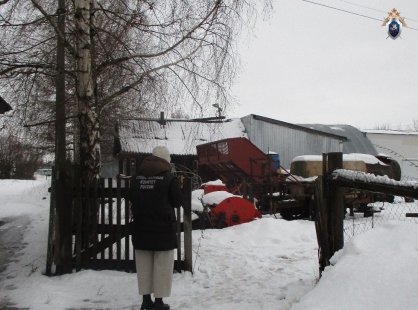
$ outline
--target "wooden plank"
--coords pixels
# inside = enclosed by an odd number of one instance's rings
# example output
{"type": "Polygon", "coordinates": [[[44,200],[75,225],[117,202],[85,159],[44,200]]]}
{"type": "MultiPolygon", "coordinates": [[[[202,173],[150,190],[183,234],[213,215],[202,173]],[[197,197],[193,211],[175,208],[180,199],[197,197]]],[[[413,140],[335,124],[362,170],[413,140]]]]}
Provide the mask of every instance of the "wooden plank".
{"type": "MultiPolygon", "coordinates": [[[[90,240],[92,232],[91,230],[92,216],[92,212],[90,202],[91,191],[90,190],[90,183],[86,180],[82,180],[82,189],[84,189],[84,195],[82,198],[82,203],[83,217],[82,221],[83,225],[82,232],[82,252],[88,254],[88,250],[90,246],[90,240]]],[[[82,259],[81,264],[84,265],[88,262],[88,255],[82,255],[82,259]]]]}
{"type": "MultiPolygon", "coordinates": [[[[342,176],[337,175],[333,180],[336,185],[344,187],[353,188],[370,191],[373,192],[384,193],[388,195],[392,195],[404,197],[408,197],[418,199],[418,190],[413,186],[405,185],[401,183],[397,184],[379,183],[368,180],[369,181],[354,180],[348,179],[342,176]]],[[[360,174],[362,173],[358,172],[360,174]]]]}
{"type": "MultiPolygon", "coordinates": [[[[118,241],[116,238],[115,234],[111,234],[106,237],[98,242],[97,247],[97,251],[100,252],[104,250],[104,249],[108,249],[112,248],[114,244],[118,241]]],[[[88,255],[87,251],[82,251],[82,254],[83,258],[88,257],[88,255]]],[[[106,260],[110,258],[106,258],[102,260],[106,260]]],[[[124,237],[123,235],[122,237],[124,237]]]]}
{"type": "MultiPolygon", "coordinates": [[[[117,239],[116,246],[116,257],[117,261],[121,262],[121,229],[122,231],[121,222],[121,207],[122,209],[121,202],[121,192],[120,190],[121,186],[121,182],[120,178],[117,178],[117,182],[116,187],[117,187],[116,208],[116,237],[116,241],[117,239]]],[[[120,270],[120,265],[118,265],[116,269],[120,270]]]]}
{"type": "MultiPolygon", "coordinates": [[[[106,179],[102,178],[100,180],[100,188],[102,191],[97,195],[100,195],[100,224],[103,225],[105,224],[105,195],[103,195],[105,186],[105,180],[106,179]]],[[[103,260],[105,259],[105,253],[104,248],[101,252],[100,250],[100,259],[103,260]]],[[[100,241],[104,240],[105,238],[105,232],[101,232],[100,237],[100,241]]],[[[99,234],[99,229],[98,232],[99,234]]]]}
{"type": "MultiPolygon", "coordinates": [[[[116,237],[117,236],[113,233],[117,231],[117,224],[98,224],[97,226],[98,233],[101,234],[115,235],[115,239],[116,237]]],[[[124,228],[123,230],[122,228],[120,237],[122,238],[125,237],[125,234],[128,233],[124,228]]],[[[126,225],[121,225],[124,226],[126,225]]]]}
{"type": "Polygon", "coordinates": [[[99,180],[95,179],[94,181],[93,179],[93,186],[92,184],[93,190],[92,201],[91,201],[93,208],[94,223],[93,223],[92,244],[93,242],[92,247],[90,255],[91,258],[97,259],[97,252],[98,234],[97,229],[99,218],[98,219],[99,213],[99,206],[100,206],[97,192],[99,185],[98,187],[99,180]]]}
{"type": "MultiPolygon", "coordinates": [[[[108,188],[103,189],[99,187],[97,190],[97,194],[100,198],[103,195],[105,195],[106,199],[115,198],[117,197],[118,190],[116,187],[108,188]]],[[[86,194],[89,196],[93,195],[93,189],[91,188],[87,190],[83,185],[81,192],[81,196],[85,198],[86,194]],[[87,194],[86,190],[87,191],[89,192],[87,194]]],[[[124,196],[128,194],[128,188],[120,188],[119,190],[122,196],[124,196]]],[[[74,189],[73,193],[77,192],[74,189]]]]}
{"type": "MultiPolygon", "coordinates": [[[[108,200],[108,223],[111,225],[113,225],[113,198],[112,191],[113,187],[112,178],[108,178],[108,190],[109,188],[108,195],[109,193],[108,200]]],[[[108,259],[112,260],[113,258],[113,246],[112,248],[113,242],[112,244],[108,250],[108,259]]],[[[112,238],[114,231],[110,232],[109,237],[112,238]]]]}
{"type": "MultiPolygon", "coordinates": [[[[182,254],[182,250],[181,233],[182,235],[181,228],[181,219],[180,208],[179,206],[176,210],[177,215],[176,222],[177,236],[176,234],[177,240],[177,260],[179,263],[182,259],[181,258],[182,254]]],[[[177,272],[181,273],[181,265],[177,263],[175,263],[175,268],[177,271],[177,272]]]]}
{"type": "MultiPolygon", "coordinates": [[[[125,263],[130,260],[130,233],[129,229],[130,217],[130,202],[128,197],[127,194],[124,198],[125,215],[125,219],[124,223],[125,223],[124,227],[125,243],[125,263]]],[[[126,188],[128,180],[123,180],[123,184],[126,188]]],[[[127,270],[125,269],[125,271],[129,271],[127,270]]]]}
{"type": "Polygon", "coordinates": [[[135,272],[135,262],[134,260],[124,261],[121,262],[114,259],[111,260],[109,259],[105,260],[91,260],[86,264],[86,268],[88,269],[99,270],[117,270],[117,266],[120,265],[121,267],[122,268],[118,270],[124,270],[128,272],[135,272]]]}
{"type": "Polygon", "coordinates": [[[76,229],[75,236],[75,248],[76,258],[75,263],[76,271],[82,270],[81,269],[81,264],[82,236],[82,224],[83,216],[82,212],[81,189],[81,185],[79,182],[75,182],[75,187],[71,187],[75,189],[75,195],[72,195],[72,197],[77,197],[73,200],[74,204],[75,224],[76,229]]]}
{"type": "Polygon", "coordinates": [[[405,216],[408,217],[418,217],[418,213],[406,213],[405,216]]]}

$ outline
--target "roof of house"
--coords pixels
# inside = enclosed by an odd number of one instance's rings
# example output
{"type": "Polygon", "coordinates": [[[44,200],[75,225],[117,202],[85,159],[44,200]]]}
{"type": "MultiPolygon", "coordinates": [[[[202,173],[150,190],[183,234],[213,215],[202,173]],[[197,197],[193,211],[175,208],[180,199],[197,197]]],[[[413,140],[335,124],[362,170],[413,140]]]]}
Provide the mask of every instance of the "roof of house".
{"type": "Polygon", "coordinates": [[[203,122],[196,120],[165,120],[165,125],[161,125],[158,119],[137,119],[133,120],[123,120],[119,122],[118,129],[118,136],[120,147],[119,153],[135,153],[150,154],[155,146],[159,145],[163,145],[167,147],[172,155],[196,155],[196,145],[223,139],[237,137],[247,137],[244,127],[240,119],[230,119],[220,122],[203,122]]]}
{"type": "Polygon", "coordinates": [[[0,95],[0,114],[3,114],[11,110],[12,110],[12,108],[0,95]]]}
{"type": "Polygon", "coordinates": [[[377,152],[371,141],[367,138],[366,134],[355,127],[348,125],[335,125],[313,124],[300,124],[303,126],[316,130],[328,132],[332,134],[343,136],[347,137],[347,140],[343,142],[343,153],[347,154],[352,153],[360,153],[364,154],[377,155],[377,152]]]}

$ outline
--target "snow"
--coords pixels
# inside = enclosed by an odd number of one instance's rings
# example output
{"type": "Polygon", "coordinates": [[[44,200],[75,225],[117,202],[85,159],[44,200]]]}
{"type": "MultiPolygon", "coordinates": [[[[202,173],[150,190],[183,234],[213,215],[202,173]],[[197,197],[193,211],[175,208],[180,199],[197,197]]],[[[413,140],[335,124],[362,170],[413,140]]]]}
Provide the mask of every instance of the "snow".
{"type": "Polygon", "coordinates": [[[243,137],[247,137],[244,126],[239,118],[233,118],[217,123],[192,122],[188,120],[167,121],[166,125],[160,125],[157,120],[126,120],[122,121],[119,127],[119,137],[121,145],[121,151],[129,153],[151,153],[153,148],[158,145],[164,145],[170,150],[171,154],[182,155],[196,155],[196,145],[197,145],[228,138],[243,137]]]}
{"type": "MultiPolygon", "coordinates": [[[[416,239],[418,232],[418,224],[396,221],[386,222],[367,232],[355,236],[331,259],[332,265],[326,268],[319,282],[317,245],[314,222],[305,220],[287,221],[269,216],[265,216],[252,222],[218,230],[193,231],[193,274],[187,272],[174,275],[172,296],[164,300],[174,309],[266,309],[294,309],[365,309],[369,310],[402,309],[416,309],[418,304],[416,285],[418,281],[418,243],[416,239]]],[[[49,180],[42,178],[32,181],[0,180],[0,194],[2,198],[0,209],[0,236],[13,226],[17,218],[28,217],[29,223],[23,227],[16,227],[23,230],[23,240],[9,248],[14,254],[7,266],[0,274],[0,308],[6,304],[19,308],[40,309],[133,309],[140,304],[135,274],[115,271],[100,271],[86,270],[62,276],[48,277],[42,274],[45,264],[49,211],[49,180]]],[[[202,189],[193,197],[203,197],[202,189]]]]}
{"type": "Polygon", "coordinates": [[[354,181],[355,180],[361,181],[369,183],[373,182],[378,183],[392,185],[407,187],[411,187],[417,190],[418,186],[418,181],[414,180],[398,181],[392,179],[385,175],[383,176],[366,173],[359,171],[355,171],[343,169],[338,169],[333,172],[333,177],[335,178],[338,176],[340,176],[354,181]]]}
{"type": "MultiPolygon", "coordinates": [[[[351,153],[349,154],[343,154],[343,161],[362,161],[367,164],[378,164],[386,166],[388,166],[374,156],[369,154],[355,153],[351,153]]],[[[322,161],[322,155],[303,155],[295,157],[292,161],[292,162],[301,161],[322,161]]]]}
{"type": "Polygon", "coordinates": [[[416,131],[398,130],[387,130],[369,129],[363,129],[362,131],[367,133],[374,134],[378,134],[397,135],[418,135],[418,132],[416,131]]]}

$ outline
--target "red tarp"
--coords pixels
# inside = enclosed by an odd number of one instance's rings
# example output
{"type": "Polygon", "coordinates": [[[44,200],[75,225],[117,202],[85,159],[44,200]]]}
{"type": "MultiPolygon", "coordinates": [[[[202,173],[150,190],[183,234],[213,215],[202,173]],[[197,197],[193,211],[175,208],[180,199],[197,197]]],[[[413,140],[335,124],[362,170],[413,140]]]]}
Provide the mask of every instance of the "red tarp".
{"type": "Polygon", "coordinates": [[[211,211],[213,217],[216,218],[217,222],[223,221],[224,226],[231,226],[239,224],[248,222],[258,217],[259,218],[261,217],[261,213],[257,210],[253,204],[247,200],[240,197],[230,197],[225,199],[216,206],[211,211]]]}

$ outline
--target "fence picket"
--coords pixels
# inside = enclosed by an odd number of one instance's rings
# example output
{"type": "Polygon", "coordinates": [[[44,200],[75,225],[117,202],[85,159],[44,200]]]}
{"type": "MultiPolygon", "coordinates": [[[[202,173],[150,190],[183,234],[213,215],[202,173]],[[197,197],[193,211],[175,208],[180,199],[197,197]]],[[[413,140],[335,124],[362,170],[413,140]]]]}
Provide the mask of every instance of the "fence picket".
{"type": "Polygon", "coordinates": [[[116,246],[116,258],[117,260],[116,265],[116,269],[119,270],[121,269],[121,185],[120,178],[117,178],[116,197],[116,241],[117,239],[116,246]]]}
{"type": "Polygon", "coordinates": [[[76,223],[75,242],[76,264],[76,269],[77,271],[81,270],[81,260],[82,238],[82,224],[83,216],[82,212],[81,189],[81,185],[79,182],[75,182],[74,186],[72,186],[70,190],[74,190],[73,195],[69,196],[74,198],[73,205],[75,216],[74,214],[75,225],[76,223]]]}
{"type": "MultiPolygon", "coordinates": [[[[101,195],[100,200],[100,227],[102,228],[104,227],[105,223],[105,197],[104,193],[105,183],[105,179],[101,177],[100,182],[101,195]]],[[[100,262],[103,263],[105,259],[105,248],[103,247],[100,252],[101,253],[100,258],[100,262]]],[[[101,230],[100,238],[100,242],[103,243],[105,239],[105,234],[104,229],[101,230]]]]}
{"type": "Polygon", "coordinates": [[[122,180],[123,187],[126,189],[125,191],[124,200],[124,212],[125,218],[124,218],[125,246],[125,271],[129,271],[130,253],[130,244],[131,246],[130,239],[130,233],[129,229],[130,217],[130,202],[128,198],[127,193],[126,191],[128,188],[128,183],[126,180],[122,180]]]}
{"type": "Polygon", "coordinates": [[[108,178],[108,225],[107,225],[109,229],[108,235],[107,237],[110,242],[109,241],[108,254],[108,258],[111,262],[113,259],[113,243],[111,243],[111,239],[113,234],[113,198],[112,191],[113,187],[112,180],[111,178],[108,178]]]}

